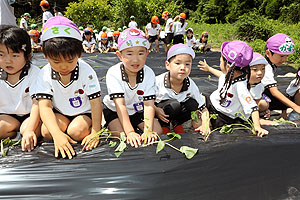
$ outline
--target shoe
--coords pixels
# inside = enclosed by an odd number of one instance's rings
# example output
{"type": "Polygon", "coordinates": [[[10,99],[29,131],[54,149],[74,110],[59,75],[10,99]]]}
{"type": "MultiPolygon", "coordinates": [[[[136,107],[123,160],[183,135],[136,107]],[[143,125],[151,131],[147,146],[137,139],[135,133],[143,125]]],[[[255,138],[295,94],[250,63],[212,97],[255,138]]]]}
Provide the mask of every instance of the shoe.
{"type": "Polygon", "coordinates": [[[184,129],[182,125],[182,124],[179,125],[173,128],[174,132],[177,133],[184,133],[184,129]]]}
{"type": "Polygon", "coordinates": [[[162,127],[163,133],[164,134],[170,133],[171,132],[169,127],[162,127]]]}

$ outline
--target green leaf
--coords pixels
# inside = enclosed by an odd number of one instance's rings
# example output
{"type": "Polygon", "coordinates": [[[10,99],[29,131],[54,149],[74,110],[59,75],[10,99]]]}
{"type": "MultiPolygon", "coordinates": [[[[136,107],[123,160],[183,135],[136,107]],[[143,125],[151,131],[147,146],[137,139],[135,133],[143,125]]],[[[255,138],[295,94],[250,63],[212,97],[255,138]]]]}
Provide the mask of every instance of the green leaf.
{"type": "Polygon", "coordinates": [[[122,151],[124,151],[127,147],[126,143],[122,141],[121,141],[119,145],[115,150],[115,152],[122,151]]]}
{"type": "Polygon", "coordinates": [[[275,119],[273,119],[273,121],[278,123],[281,124],[288,123],[294,125],[296,126],[294,127],[298,127],[297,124],[297,123],[287,120],[283,119],[285,118],[280,118],[279,120],[275,119]]]}
{"type": "Polygon", "coordinates": [[[178,133],[170,132],[172,133],[167,133],[167,136],[172,137],[174,137],[178,139],[181,139],[181,135],[177,134],[178,133]]]}
{"type": "Polygon", "coordinates": [[[124,132],[121,132],[120,135],[120,140],[124,142],[126,141],[126,136],[124,132]]]}
{"type": "Polygon", "coordinates": [[[210,118],[215,119],[217,119],[218,114],[212,114],[211,113],[210,118]]]}
{"type": "Polygon", "coordinates": [[[233,133],[233,129],[231,125],[230,125],[224,124],[226,125],[223,125],[220,131],[222,133],[228,134],[232,134],[233,133]]]}
{"type": "Polygon", "coordinates": [[[2,157],[5,157],[6,155],[6,153],[4,149],[4,143],[3,145],[4,141],[2,138],[1,143],[1,153],[2,157]]]}
{"type": "Polygon", "coordinates": [[[208,79],[210,80],[211,79],[211,75],[208,75],[208,79]]]}
{"type": "Polygon", "coordinates": [[[117,158],[125,151],[116,151],[118,152],[115,151],[114,153],[117,158]]]}
{"type": "Polygon", "coordinates": [[[199,122],[198,115],[198,111],[192,111],[191,114],[191,119],[197,123],[199,122]]]}
{"type": "Polygon", "coordinates": [[[115,147],[117,143],[117,142],[110,141],[109,143],[109,147],[115,147]]]}
{"type": "Polygon", "coordinates": [[[189,159],[193,158],[196,153],[198,152],[198,149],[193,148],[186,146],[182,146],[180,149],[181,152],[185,155],[187,159],[189,159]]]}
{"type": "Polygon", "coordinates": [[[157,154],[162,150],[163,150],[165,146],[165,142],[161,140],[159,141],[158,141],[156,150],[156,154],[157,154]]]}

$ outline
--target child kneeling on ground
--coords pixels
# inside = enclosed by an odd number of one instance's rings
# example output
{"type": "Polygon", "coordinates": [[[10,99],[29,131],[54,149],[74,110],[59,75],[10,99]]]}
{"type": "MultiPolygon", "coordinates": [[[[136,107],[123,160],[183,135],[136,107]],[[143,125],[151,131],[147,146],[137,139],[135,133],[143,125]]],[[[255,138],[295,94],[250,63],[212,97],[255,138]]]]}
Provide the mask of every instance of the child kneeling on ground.
{"type": "Polygon", "coordinates": [[[201,120],[191,122],[196,131],[199,131],[203,134],[210,132],[209,126],[207,123],[207,130],[205,130],[205,124],[209,119],[209,114],[205,104],[205,97],[200,93],[198,88],[192,79],[188,77],[191,71],[192,66],[192,62],[195,56],[193,49],[184,44],[177,44],[172,46],[168,52],[165,64],[168,71],[156,77],[156,84],[157,88],[156,99],[156,114],[158,117],[165,134],[170,132],[170,125],[172,125],[175,133],[184,133],[184,130],[181,124],[191,119],[191,112],[199,110],[201,113],[201,120]]]}
{"type": "Polygon", "coordinates": [[[154,118],[155,112],[154,106],[155,94],[155,75],[151,68],[145,65],[150,45],[146,37],[145,33],[137,29],[129,28],[122,32],[118,40],[118,47],[119,51],[116,53],[121,62],[109,68],[106,75],[106,80],[108,92],[103,101],[104,105],[103,111],[106,122],[110,131],[118,131],[115,135],[119,135],[122,132],[126,133],[127,141],[131,146],[137,147],[141,145],[141,141],[145,141],[145,143],[150,143],[157,140],[157,135],[162,133],[161,127],[158,121],[154,118]],[[143,133],[141,136],[136,132],[138,127],[143,133]]]}
{"type": "Polygon", "coordinates": [[[39,101],[40,113],[42,121],[42,136],[47,139],[53,139],[55,148],[55,157],[58,157],[59,151],[64,159],[66,156],[70,159],[75,155],[75,151],[71,145],[76,143],[82,140],[82,145],[86,145],[85,149],[90,150],[98,146],[99,140],[93,136],[101,130],[102,112],[102,106],[100,98],[100,85],[95,72],[92,67],[80,59],[83,48],[82,45],[82,38],[79,30],[73,22],[66,18],[61,16],[57,16],[49,19],[44,26],[42,36],[44,56],[48,59],[49,64],[43,67],[37,79],[36,86],[36,96],[39,101]]]}

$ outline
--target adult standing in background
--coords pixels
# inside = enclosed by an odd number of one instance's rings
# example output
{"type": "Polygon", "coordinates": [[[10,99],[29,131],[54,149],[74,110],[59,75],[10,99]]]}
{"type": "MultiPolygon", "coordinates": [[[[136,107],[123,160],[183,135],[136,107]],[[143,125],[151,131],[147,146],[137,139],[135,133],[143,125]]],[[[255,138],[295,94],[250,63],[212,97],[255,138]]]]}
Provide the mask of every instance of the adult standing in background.
{"type": "Polygon", "coordinates": [[[0,0],[0,26],[6,25],[10,25],[17,26],[16,21],[16,19],[14,15],[14,8],[21,7],[28,9],[31,5],[31,3],[30,2],[26,3],[17,3],[17,1],[15,0],[0,0]]]}
{"type": "Polygon", "coordinates": [[[54,15],[57,16],[63,16],[63,14],[61,12],[61,8],[57,6],[55,6],[53,7],[54,15]]]}

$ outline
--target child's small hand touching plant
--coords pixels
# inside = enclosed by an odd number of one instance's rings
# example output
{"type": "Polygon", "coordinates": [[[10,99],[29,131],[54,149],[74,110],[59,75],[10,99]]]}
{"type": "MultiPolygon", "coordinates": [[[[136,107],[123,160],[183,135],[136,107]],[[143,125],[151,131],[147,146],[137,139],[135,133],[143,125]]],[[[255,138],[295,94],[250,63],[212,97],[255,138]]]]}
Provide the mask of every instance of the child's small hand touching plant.
{"type": "Polygon", "coordinates": [[[198,65],[197,66],[200,70],[204,71],[208,71],[209,73],[210,69],[210,66],[207,64],[205,58],[204,61],[199,61],[198,65]]]}

